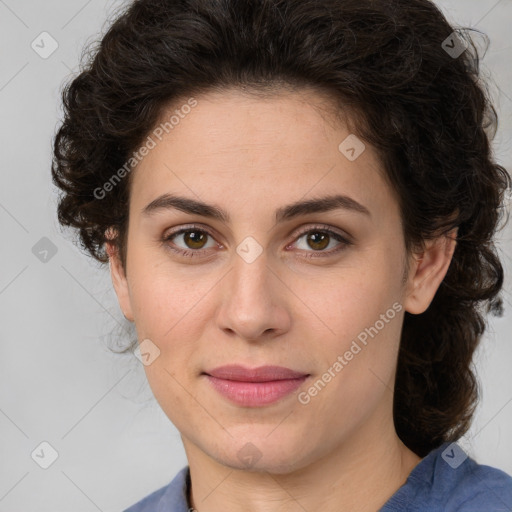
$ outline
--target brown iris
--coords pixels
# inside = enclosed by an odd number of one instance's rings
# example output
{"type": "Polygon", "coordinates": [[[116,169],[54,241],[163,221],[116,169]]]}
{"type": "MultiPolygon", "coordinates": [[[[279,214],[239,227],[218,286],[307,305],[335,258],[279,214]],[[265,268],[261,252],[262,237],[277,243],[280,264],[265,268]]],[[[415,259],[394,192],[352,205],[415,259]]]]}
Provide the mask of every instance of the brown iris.
{"type": "Polygon", "coordinates": [[[198,231],[189,231],[184,233],[184,240],[188,247],[195,249],[201,249],[206,241],[208,234],[198,231]]]}
{"type": "Polygon", "coordinates": [[[323,249],[328,246],[330,236],[321,232],[314,232],[309,234],[308,233],[307,241],[311,248],[319,250],[323,249]]]}

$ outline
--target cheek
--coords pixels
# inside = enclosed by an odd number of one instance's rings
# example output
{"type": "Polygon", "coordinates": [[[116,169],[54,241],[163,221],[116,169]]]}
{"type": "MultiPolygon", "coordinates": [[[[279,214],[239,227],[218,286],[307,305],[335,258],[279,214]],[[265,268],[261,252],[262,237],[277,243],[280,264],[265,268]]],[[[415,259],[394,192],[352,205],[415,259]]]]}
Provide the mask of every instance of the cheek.
{"type": "Polygon", "coordinates": [[[146,368],[148,380],[165,383],[164,387],[174,383],[169,373],[177,377],[181,375],[181,381],[190,377],[197,369],[194,365],[194,356],[197,352],[197,341],[202,339],[202,331],[207,320],[208,292],[216,281],[203,272],[202,276],[195,276],[188,269],[180,274],[180,267],[161,264],[156,265],[148,258],[132,259],[131,288],[131,300],[133,308],[135,324],[139,341],[149,338],[157,347],[160,352],[159,356],[151,366],[146,368]]]}
{"type": "Polygon", "coordinates": [[[145,367],[145,371],[148,383],[156,400],[160,406],[162,410],[179,431],[184,432],[192,425],[199,423],[198,418],[204,418],[204,410],[201,409],[199,403],[193,398],[195,393],[186,380],[177,369],[182,367],[177,354],[173,354],[173,360],[176,366],[174,368],[166,359],[164,351],[161,356],[154,361],[150,366],[145,367]]]}
{"type": "Polygon", "coordinates": [[[372,387],[379,382],[375,374],[386,383],[390,380],[394,371],[399,344],[403,314],[403,307],[401,303],[401,283],[402,271],[399,262],[401,257],[396,249],[383,247],[379,250],[375,247],[359,259],[357,266],[337,270],[330,280],[327,292],[310,297],[313,310],[318,311],[324,325],[321,343],[316,349],[322,351],[322,361],[325,371],[338,361],[342,368],[338,365],[336,374],[344,377],[333,379],[339,383],[344,380],[344,395],[371,393],[372,387]],[[340,364],[337,356],[343,357],[340,364]]]}
{"type": "Polygon", "coordinates": [[[324,278],[315,280],[317,286],[311,289],[311,284],[304,282],[302,289],[297,290],[297,295],[302,297],[311,310],[318,313],[315,323],[319,324],[327,339],[336,339],[338,343],[348,343],[366,329],[372,326],[380,319],[381,315],[385,315],[386,330],[392,324],[391,320],[395,318],[397,306],[393,310],[393,304],[400,304],[401,296],[401,274],[398,269],[399,265],[390,265],[382,257],[376,257],[361,258],[356,266],[335,269],[324,278]]]}
{"type": "Polygon", "coordinates": [[[208,285],[204,278],[196,278],[186,269],[182,271],[178,265],[173,267],[160,259],[156,265],[151,259],[151,251],[147,251],[146,257],[142,254],[138,257],[132,258],[130,281],[130,295],[135,317],[135,324],[148,335],[151,333],[162,341],[172,336],[184,317],[192,313],[195,307],[205,295],[208,285]]]}
{"type": "Polygon", "coordinates": [[[311,396],[311,406],[316,408],[316,417],[326,408],[334,424],[349,428],[351,424],[346,418],[360,419],[368,414],[392,392],[400,336],[402,315],[400,303],[395,300],[396,294],[389,293],[385,286],[378,290],[373,286],[367,286],[365,280],[354,280],[354,293],[347,280],[347,287],[330,297],[328,310],[324,309],[323,318],[336,334],[330,333],[315,343],[311,343],[310,350],[319,355],[316,369],[318,373],[303,397],[306,401],[311,396]]]}

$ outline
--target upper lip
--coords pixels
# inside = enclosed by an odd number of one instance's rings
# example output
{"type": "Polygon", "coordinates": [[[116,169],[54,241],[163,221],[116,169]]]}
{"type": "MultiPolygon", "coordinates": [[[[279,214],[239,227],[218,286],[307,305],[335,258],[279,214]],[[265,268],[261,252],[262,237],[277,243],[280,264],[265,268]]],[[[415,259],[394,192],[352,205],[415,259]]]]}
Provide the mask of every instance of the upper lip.
{"type": "Polygon", "coordinates": [[[277,366],[262,366],[250,369],[240,365],[226,365],[215,368],[204,373],[214,377],[229,380],[248,382],[263,382],[301,378],[308,375],[307,373],[292,370],[288,368],[277,366]]]}

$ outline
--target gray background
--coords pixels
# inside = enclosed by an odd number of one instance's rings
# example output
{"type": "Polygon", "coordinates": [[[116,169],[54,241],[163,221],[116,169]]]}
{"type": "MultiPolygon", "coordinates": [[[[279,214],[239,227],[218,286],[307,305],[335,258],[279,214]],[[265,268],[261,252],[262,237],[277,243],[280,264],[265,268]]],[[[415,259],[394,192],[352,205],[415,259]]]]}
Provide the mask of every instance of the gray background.
{"type": "MultiPolygon", "coordinates": [[[[60,115],[60,89],[64,80],[75,74],[83,45],[105,30],[107,17],[121,2],[90,0],[0,0],[0,53],[1,157],[0,220],[1,225],[0,278],[0,446],[2,463],[0,470],[0,512],[71,511],[119,511],[171,480],[186,461],[178,432],[153,400],[140,363],[132,354],[124,357],[112,355],[106,347],[110,335],[122,332],[127,325],[118,307],[108,272],[73,246],[71,234],[61,233],[56,220],[56,192],[50,182],[51,143],[60,115]],[[45,30],[59,45],[53,54],[44,60],[30,45],[45,30]],[[47,469],[43,469],[30,457],[35,448],[42,462],[51,452],[37,447],[45,440],[58,451],[58,459],[47,469]],[[46,263],[36,257],[44,236],[55,246],[56,254],[48,253],[46,263]]],[[[476,365],[482,386],[482,398],[472,428],[461,444],[477,460],[512,473],[512,387],[510,331],[512,327],[511,274],[512,222],[500,235],[500,249],[507,268],[504,318],[490,320],[489,330],[477,354],[476,365]]],[[[452,23],[479,28],[491,37],[491,47],[483,61],[486,74],[492,76],[491,91],[500,116],[500,125],[495,142],[496,159],[511,170],[512,80],[510,27],[512,20],[512,1],[444,0],[438,2],[452,23]]],[[[50,49],[51,40],[47,39],[41,51],[50,49]]]]}

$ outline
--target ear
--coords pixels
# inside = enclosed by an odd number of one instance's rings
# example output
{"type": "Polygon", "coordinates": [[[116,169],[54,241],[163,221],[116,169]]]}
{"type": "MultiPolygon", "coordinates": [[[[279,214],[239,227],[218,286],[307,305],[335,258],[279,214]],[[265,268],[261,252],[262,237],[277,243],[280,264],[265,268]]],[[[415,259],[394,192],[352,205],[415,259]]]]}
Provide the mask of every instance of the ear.
{"type": "Polygon", "coordinates": [[[426,241],[423,249],[419,252],[413,254],[406,287],[406,295],[404,301],[404,309],[408,312],[414,314],[421,314],[428,308],[434,297],[449,268],[456,245],[456,239],[458,228],[455,228],[447,234],[442,235],[432,240],[426,241]]]}
{"type": "Polygon", "coordinates": [[[109,265],[111,278],[118,300],[121,309],[126,319],[132,322],[134,321],[129,288],[124,268],[123,267],[117,247],[112,242],[106,242],[106,249],[109,256],[109,265]]]}

